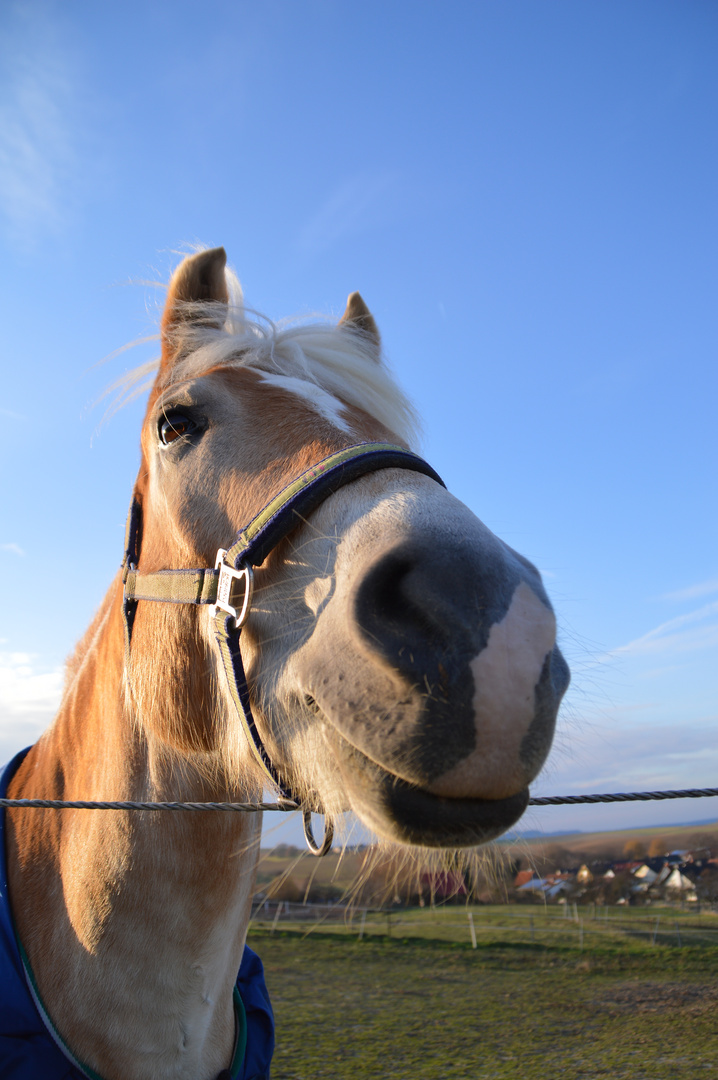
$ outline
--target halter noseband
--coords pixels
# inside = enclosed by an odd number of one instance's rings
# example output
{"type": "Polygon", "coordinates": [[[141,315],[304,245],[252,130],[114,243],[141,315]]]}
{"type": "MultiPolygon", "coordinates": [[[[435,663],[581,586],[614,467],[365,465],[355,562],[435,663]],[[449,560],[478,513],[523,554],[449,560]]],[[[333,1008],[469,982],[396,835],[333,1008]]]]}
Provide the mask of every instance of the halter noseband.
{"type": "MultiPolygon", "coordinates": [[[[282,782],[264,746],[252,713],[249,691],[239,646],[241,631],[251,609],[254,567],[262,563],[269,553],[319,505],[341,487],[362,476],[384,468],[401,468],[425,474],[444,486],[440,477],[422,458],[398,446],[384,443],[361,443],[332,454],[314,465],[285,487],[239,532],[228,549],[219,548],[214,568],[170,569],[144,574],[138,570],[142,532],[141,505],[133,498],[127,522],[123,568],[124,595],[123,605],[128,671],[130,645],[137,604],[141,600],[212,606],[216,638],[232,699],[255,759],[282,799],[300,805],[282,782]]],[[[310,850],[316,855],[324,855],[331,847],[332,827],[328,824],[321,846],[315,842],[311,828],[311,810],[305,805],[303,813],[305,835],[310,850]]]]}

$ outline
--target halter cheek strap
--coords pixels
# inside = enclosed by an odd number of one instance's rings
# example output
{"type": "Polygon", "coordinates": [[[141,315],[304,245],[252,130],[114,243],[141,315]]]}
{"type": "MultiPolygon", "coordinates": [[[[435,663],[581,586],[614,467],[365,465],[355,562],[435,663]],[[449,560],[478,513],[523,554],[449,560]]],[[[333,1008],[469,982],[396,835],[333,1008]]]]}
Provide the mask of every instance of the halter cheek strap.
{"type": "MultiPolygon", "coordinates": [[[[123,608],[128,666],[133,625],[138,601],[142,600],[197,605],[212,605],[216,639],[233,701],[255,759],[272,785],[278,789],[281,797],[297,803],[280,778],[263,744],[254,719],[240,648],[241,629],[251,610],[253,571],[281,541],[330,495],[346,484],[362,476],[384,468],[401,468],[425,474],[444,486],[440,477],[422,458],[398,446],[382,443],[360,443],[328,456],[303,473],[284,488],[239,532],[228,550],[219,549],[215,568],[172,569],[143,574],[138,569],[142,535],[141,506],[133,499],[127,523],[123,567],[124,594],[123,608]]],[[[322,855],[331,845],[331,835],[327,831],[322,846],[314,842],[310,826],[307,838],[310,848],[322,855]]]]}

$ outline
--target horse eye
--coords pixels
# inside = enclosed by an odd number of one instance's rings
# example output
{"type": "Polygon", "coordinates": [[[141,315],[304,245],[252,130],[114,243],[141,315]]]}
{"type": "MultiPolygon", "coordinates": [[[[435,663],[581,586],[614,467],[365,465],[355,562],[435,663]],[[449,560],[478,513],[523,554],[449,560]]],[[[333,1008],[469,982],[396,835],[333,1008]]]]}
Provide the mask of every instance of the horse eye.
{"type": "Polygon", "coordinates": [[[159,427],[159,436],[161,441],[164,445],[168,445],[178,438],[192,434],[197,429],[197,424],[184,414],[177,412],[172,412],[165,415],[161,421],[159,427]]]}

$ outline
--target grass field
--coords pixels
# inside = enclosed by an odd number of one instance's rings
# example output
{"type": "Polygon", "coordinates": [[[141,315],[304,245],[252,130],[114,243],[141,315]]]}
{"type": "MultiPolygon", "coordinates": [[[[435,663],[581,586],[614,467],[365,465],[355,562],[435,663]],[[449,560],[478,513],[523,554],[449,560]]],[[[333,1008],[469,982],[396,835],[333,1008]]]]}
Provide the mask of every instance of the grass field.
{"type": "Polygon", "coordinates": [[[248,941],[263,958],[278,1023],[273,1080],[393,1078],[431,1080],[458,1078],[541,1080],[552,1076],[668,1080],[718,1076],[718,917],[652,909],[649,914],[609,910],[608,921],[579,912],[578,923],[550,909],[503,908],[474,908],[477,948],[472,948],[467,909],[458,907],[400,913],[367,915],[361,941],[357,912],[352,924],[289,925],[253,923],[248,941]]]}

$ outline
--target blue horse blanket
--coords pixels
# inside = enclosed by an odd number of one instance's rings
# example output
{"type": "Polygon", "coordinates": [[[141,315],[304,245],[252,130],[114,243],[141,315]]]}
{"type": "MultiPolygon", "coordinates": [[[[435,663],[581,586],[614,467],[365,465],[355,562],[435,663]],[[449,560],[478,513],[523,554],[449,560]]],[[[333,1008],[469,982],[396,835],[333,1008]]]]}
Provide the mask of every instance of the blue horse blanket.
{"type": "MultiPolygon", "coordinates": [[[[38,1008],[32,995],[22,958],[9,903],[4,829],[5,809],[0,807],[0,1078],[7,1080],[102,1080],[93,1071],[76,1060],[38,1008]]],[[[244,1054],[237,1053],[231,1069],[219,1074],[227,1080],[269,1080],[270,1065],[274,1047],[274,1019],[260,959],[250,948],[245,948],[236,984],[240,1003],[234,994],[239,1025],[244,1021],[246,1048],[244,1054]]],[[[0,798],[6,797],[8,783],[26,754],[27,750],[18,754],[0,773],[0,798]]]]}

